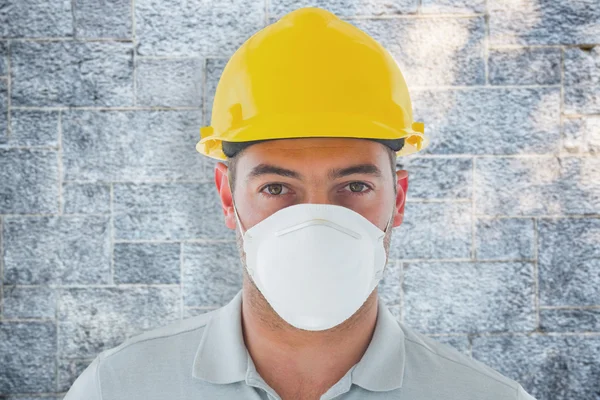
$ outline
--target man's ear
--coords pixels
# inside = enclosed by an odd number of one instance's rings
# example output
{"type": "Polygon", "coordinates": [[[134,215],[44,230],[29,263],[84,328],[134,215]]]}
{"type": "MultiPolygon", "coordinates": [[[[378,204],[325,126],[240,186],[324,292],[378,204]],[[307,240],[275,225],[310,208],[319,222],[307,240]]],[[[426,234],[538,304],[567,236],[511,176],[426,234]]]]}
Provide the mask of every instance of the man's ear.
{"type": "Polygon", "coordinates": [[[218,162],[215,167],[215,176],[214,176],[216,188],[220,198],[225,219],[225,223],[228,228],[235,230],[236,226],[235,216],[234,216],[232,196],[228,182],[228,168],[223,162],[218,162]]]}
{"type": "Polygon", "coordinates": [[[397,188],[396,205],[397,213],[394,219],[393,223],[393,227],[400,226],[403,221],[404,217],[404,212],[406,197],[408,186],[408,171],[404,170],[396,170],[397,183],[396,181],[397,188]]]}

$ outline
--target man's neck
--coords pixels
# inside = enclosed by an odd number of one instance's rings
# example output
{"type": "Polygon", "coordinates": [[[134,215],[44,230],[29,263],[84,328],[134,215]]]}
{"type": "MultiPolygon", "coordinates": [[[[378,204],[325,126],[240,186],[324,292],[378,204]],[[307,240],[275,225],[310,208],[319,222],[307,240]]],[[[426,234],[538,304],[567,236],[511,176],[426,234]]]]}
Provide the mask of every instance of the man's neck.
{"type": "Polygon", "coordinates": [[[243,334],[246,345],[258,372],[265,381],[283,398],[283,393],[298,393],[302,386],[311,393],[323,393],[345,375],[362,357],[369,345],[376,325],[378,303],[376,289],[356,313],[341,324],[327,331],[307,331],[298,329],[288,324],[279,317],[252,283],[245,282],[242,297],[242,318],[243,334]]]}

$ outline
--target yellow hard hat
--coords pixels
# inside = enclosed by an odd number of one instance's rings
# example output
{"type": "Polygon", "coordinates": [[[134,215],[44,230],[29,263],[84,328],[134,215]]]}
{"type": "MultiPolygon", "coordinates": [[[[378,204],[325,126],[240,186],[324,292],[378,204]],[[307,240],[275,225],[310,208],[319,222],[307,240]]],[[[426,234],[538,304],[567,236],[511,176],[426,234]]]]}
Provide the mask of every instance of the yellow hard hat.
{"type": "Polygon", "coordinates": [[[411,101],[406,83],[397,63],[384,47],[363,31],[326,10],[315,7],[304,7],[288,13],[276,22],[255,33],[234,53],[225,66],[215,92],[210,126],[200,128],[200,140],[196,145],[196,151],[219,160],[228,160],[222,148],[223,142],[247,142],[289,138],[324,137],[338,137],[372,139],[384,142],[399,141],[404,145],[394,149],[399,157],[425,149],[429,141],[425,136],[423,123],[413,121],[411,101]]]}

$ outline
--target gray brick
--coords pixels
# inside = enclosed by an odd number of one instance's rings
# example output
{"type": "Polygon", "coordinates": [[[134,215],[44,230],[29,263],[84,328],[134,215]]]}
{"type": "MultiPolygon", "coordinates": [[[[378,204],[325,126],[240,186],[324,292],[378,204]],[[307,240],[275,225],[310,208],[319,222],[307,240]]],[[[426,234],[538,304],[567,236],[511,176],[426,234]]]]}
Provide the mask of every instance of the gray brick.
{"type": "Polygon", "coordinates": [[[540,305],[566,306],[600,305],[600,292],[598,288],[600,284],[600,219],[592,218],[581,218],[573,219],[562,218],[558,219],[541,219],[538,224],[539,238],[539,247],[538,252],[540,305]]]}
{"type": "Polygon", "coordinates": [[[517,259],[532,259],[534,256],[534,224],[532,219],[519,219],[513,218],[491,219],[478,219],[476,223],[476,257],[479,259],[498,260],[517,259]]]}
{"type": "Polygon", "coordinates": [[[432,339],[439,342],[450,346],[464,354],[470,357],[471,356],[470,345],[469,339],[467,335],[429,335],[432,339]]]}
{"type": "Polygon", "coordinates": [[[269,12],[269,16],[278,19],[284,15],[296,9],[303,7],[317,7],[325,9],[333,13],[339,17],[358,16],[369,16],[392,15],[415,13],[417,12],[418,0],[391,0],[387,1],[369,0],[300,0],[271,0],[269,12]]]}
{"type": "Polygon", "coordinates": [[[198,130],[201,125],[201,110],[181,111],[153,110],[149,111],[99,111],[74,110],[63,113],[63,161],[66,180],[111,181],[169,180],[197,180],[203,178],[202,157],[195,151],[195,145],[198,140],[198,130]]]}
{"type": "Polygon", "coordinates": [[[544,45],[590,43],[598,43],[600,39],[600,9],[597,5],[597,0],[555,1],[521,0],[517,1],[497,0],[489,0],[488,5],[490,16],[489,20],[490,30],[490,41],[491,45],[502,44],[523,44],[544,45]]]}
{"type": "Polygon", "coordinates": [[[416,120],[425,121],[425,132],[429,135],[431,143],[422,154],[510,154],[533,153],[553,153],[560,147],[560,88],[483,88],[481,89],[465,89],[414,91],[412,94],[416,120]]]}
{"type": "Polygon", "coordinates": [[[567,86],[572,85],[595,85],[600,84],[600,46],[595,46],[595,47],[583,49],[582,48],[574,47],[564,49],[565,53],[565,83],[567,86]]]}
{"type": "Polygon", "coordinates": [[[402,275],[402,263],[397,261],[389,260],[386,267],[383,278],[378,285],[378,294],[386,305],[390,306],[399,305],[401,302],[401,295],[402,287],[401,289],[402,275]]]}
{"type": "Polygon", "coordinates": [[[37,42],[19,41],[11,44],[12,105],[21,106],[133,106],[133,79],[132,44],[113,41],[91,42],[66,41],[52,42],[37,42]]]}
{"type": "Polygon", "coordinates": [[[110,186],[107,184],[63,182],[63,190],[64,214],[105,214],[110,213],[110,186]]]}
{"type": "Polygon", "coordinates": [[[413,18],[361,19],[348,21],[363,30],[389,50],[398,63],[409,87],[416,86],[461,85],[476,85],[483,84],[485,79],[485,63],[483,57],[483,45],[485,26],[483,17],[463,18],[436,17],[412,19],[413,18]]]}
{"type": "Polygon", "coordinates": [[[8,61],[9,47],[8,42],[7,42],[0,40],[0,76],[7,75],[8,75],[8,61]]]}
{"type": "Polygon", "coordinates": [[[114,246],[114,283],[155,284],[180,284],[180,243],[116,243],[114,246]]]}
{"type": "Polygon", "coordinates": [[[571,157],[499,158],[486,158],[477,159],[474,178],[476,214],[513,216],[524,215],[558,215],[598,213],[600,201],[600,182],[597,178],[600,172],[600,159],[571,157]]]}
{"type": "Polygon", "coordinates": [[[440,262],[436,263],[405,263],[403,287],[404,291],[405,323],[424,333],[465,333],[511,331],[527,331],[535,329],[533,264],[521,262],[485,263],[459,262],[440,262]]]}
{"type": "Polygon", "coordinates": [[[214,100],[214,97],[219,80],[228,60],[226,59],[206,59],[206,96],[204,121],[206,121],[206,126],[211,124],[212,108],[214,100]]]}
{"type": "Polygon", "coordinates": [[[131,0],[112,0],[108,1],[86,0],[73,0],[73,14],[75,22],[75,35],[79,38],[98,38],[102,37],[117,38],[131,38],[132,34],[132,23],[131,0]]]}
{"type": "Polygon", "coordinates": [[[93,358],[89,359],[62,359],[62,358],[58,360],[58,391],[63,392],[67,392],[70,388],[76,379],[89,365],[93,360],[93,358]]]}
{"type": "Polygon", "coordinates": [[[206,185],[193,183],[137,184],[119,183],[114,185],[113,209],[114,223],[114,238],[120,240],[172,240],[193,239],[201,236],[202,224],[205,218],[202,204],[198,199],[206,185]]]}
{"type": "Polygon", "coordinates": [[[235,242],[220,242],[216,243],[183,243],[183,294],[185,306],[219,307],[225,305],[242,288],[242,266],[238,249],[235,242]]]}
{"type": "Polygon", "coordinates": [[[600,309],[596,308],[591,309],[540,309],[540,330],[544,332],[582,332],[591,331],[600,332],[600,309]]]}
{"type": "Polygon", "coordinates": [[[558,400],[579,399],[597,399],[597,384],[600,380],[600,365],[597,361],[600,353],[600,336],[574,335],[560,335],[562,336],[532,334],[532,335],[498,336],[485,336],[473,338],[473,358],[485,363],[504,375],[521,383],[525,390],[537,399],[554,399],[558,400]]]}
{"type": "Polygon", "coordinates": [[[468,158],[430,158],[408,157],[400,160],[402,164],[400,168],[408,171],[409,175],[409,184],[407,194],[407,199],[467,199],[471,197],[472,174],[472,159],[468,158]]]}
{"type": "Polygon", "coordinates": [[[2,360],[2,373],[0,373],[0,393],[7,394],[33,392],[50,392],[55,390],[56,365],[55,361],[56,353],[56,330],[54,322],[0,322],[0,360],[2,360]]]}
{"type": "Polygon", "coordinates": [[[113,288],[70,288],[61,290],[59,296],[58,316],[59,320],[59,353],[65,357],[92,358],[102,351],[117,346],[130,337],[165,325],[172,321],[179,319],[181,314],[180,291],[179,287],[132,287],[126,288],[117,287],[113,288]]]}
{"type": "Polygon", "coordinates": [[[564,111],[566,114],[575,113],[589,114],[600,113],[600,90],[598,85],[590,87],[582,86],[565,86],[564,93],[564,111]]]}
{"type": "Polygon", "coordinates": [[[7,141],[8,133],[8,85],[5,79],[0,79],[0,145],[7,141]]]}
{"type": "Polygon", "coordinates": [[[58,128],[59,112],[55,111],[23,110],[17,110],[13,109],[11,112],[11,136],[4,142],[0,138],[0,144],[6,144],[9,146],[58,146],[58,128]]]}
{"type": "MultiPolygon", "coordinates": [[[[565,81],[564,100],[564,113],[600,113],[600,46],[596,46],[590,50],[585,50],[578,48],[571,48],[565,49],[564,74],[565,81]]],[[[600,18],[599,16],[598,30],[600,33],[600,18]]],[[[599,11],[600,7],[596,7],[599,11]]]]}
{"type": "Polygon", "coordinates": [[[203,69],[204,60],[197,58],[192,59],[137,59],[136,74],[137,104],[145,106],[188,107],[202,107],[202,95],[203,69]]]}
{"type": "Polygon", "coordinates": [[[46,287],[32,287],[4,286],[4,318],[9,319],[33,319],[37,318],[44,319],[54,319],[56,310],[55,303],[55,293],[54,289],[46,287]]]}
{"type": "Polygon", "coordinates": [[[67,0],[58,1],[36,0],[4,0],[0,12],[0,37],[69,37],[73,35],[73,24],[72,17],[71,2],[67,0]]]}
{"type": "Polygon", "coordinates": [[[469,258],[471,250],[471,203],[455,203],[445,202],[425,203],[407,202],[405,208],[404,221],[399,227],[395,228],[392,237],[389,258],[394,259],[411,259],[460,258],[469,258]]]}
{"type": "Polygon", "coordinates": [[[4,251],[2,250],[5,246],[3,239],[4,221],[4,217],[0,214],[0,321],[3,317],[3,313],[2,311],[4,299],[4,274],[5,276],[4,269],[4,251]]]}
{"type": "Polygon", "coordinates": [[[422,3],[420,11],[425,14],[432,13],[438,14],[439,13],[485,13],[486,9],[486,5],[485,0],[422,0],[422,3]]]}
{"type": "Polygon", "coordinates": [[[58,163],[56,151],[32,149],[0,149],[0,214],[35,213],[56,213],[58,209],[58,163]]]}
{"type": "Polygon", "coordinates": [[[177,0],[135,0],[136,35],[139,44],[138,51],[140,55],[175,55],[188,56],[192,54],[211,55],[217,54],[229,57],[246,40],[265,25],[265,3],[249,0],[227,0],[207,6],[206,1],[194,0],[183,2],[177,0]]]}
{"type": "Polygon", "coordinates": [[[563,126],[563,133],[564,137],[563,142],[563,149],[571,153],[591,153],[596,154],[600,153],[600,117],[581,117],[579,118],[574,118],[564,119],[563,126]]]}
{"type": "Polygon", "coordinates": [[[109,216],[33,217],[14,217],[6,216],[3,224],[4,266],[5,284],[84,284],[109,283],[110,267],[110,259],[109,216]]]}
{"type": "Polygon", "coordinates": [[[219,239],[235,240],[235,232],[225,227],[224,218],[217,199],[217,194],[212,183],[199,184],[193,183],[171,184],[114,184],[114,204],[113,208],[115,233],[115,239],[126,240],[152,239],[157,240],[177,240],[201,238],[214,240],[219,239]]]}
{"type": "Polygon", "coordinates": [[[490,49],[489,56],[489,80],[492,85],[556,85],[561,83],[561,52],[559,48],[520,48],[514,49],[510,48],[502,49],[490,49]]]}

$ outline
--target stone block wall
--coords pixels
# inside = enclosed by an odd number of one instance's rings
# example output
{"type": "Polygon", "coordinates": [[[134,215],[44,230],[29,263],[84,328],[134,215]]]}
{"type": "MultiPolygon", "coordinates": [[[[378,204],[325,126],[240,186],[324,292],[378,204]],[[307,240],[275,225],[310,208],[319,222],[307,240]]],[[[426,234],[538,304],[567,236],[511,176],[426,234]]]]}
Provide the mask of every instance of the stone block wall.
{"type": "Polygon", "coordinates": [[[366,31],[388,48],[401,66],[411,91],[416,119],[424,122],[432,145],[422,153],[398,159],[398,167],[410,171],[405,223],[395,229],[389,267],[379,292],[398,319],[519,381],[537,400],[598,399],[600,384],[600,12],[598,0],[263,0],[108,0],[3,0],[0,9],[0,399],[60,399],[96,354],[144,331],[225,305],[241,286],[241,268],[233,232],[225,227],[213,179],[215,161],[195,152],[200,126],[209,124],[215,87],[228,58],[249,36],[293,9],[311,5],[325,8],[366,31]]]}

